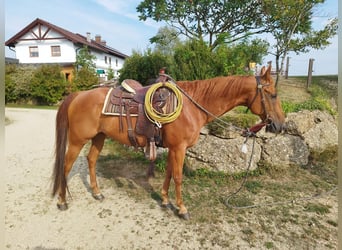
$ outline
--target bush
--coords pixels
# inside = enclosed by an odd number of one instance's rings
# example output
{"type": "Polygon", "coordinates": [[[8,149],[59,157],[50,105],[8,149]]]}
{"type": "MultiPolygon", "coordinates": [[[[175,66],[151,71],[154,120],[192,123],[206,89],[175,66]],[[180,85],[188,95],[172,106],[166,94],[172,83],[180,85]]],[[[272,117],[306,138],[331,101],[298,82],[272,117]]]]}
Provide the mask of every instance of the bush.
{"type": "Polygon", "coordinates": [[[13,79],[13,77],[11,77],[14,73],[16,69],[16,66],[14,65],[6,65],[5,70],[6,74],[5,75],[5,103],[14,102],[17,100],[16,85],[13,79]]]}
{"type": "Polygon", "coordinates": [[[18,66],[13,64],[9,64],[5,66],[5,103],[14,102],[25,102],[32,98],[31,97],[30,82],[36,69],[31,66],[18,66]]]}
{"type": "Polygon", "coordinates": [[[60,100],[61,100],[66,91],[66,81],[64,76],[61,72],[61,67],[57,65],[42,65],[41,67],[37,68],[32,77],[30,85],[31,95],[36,101],[37,99],[38,104],[51,105],[56,104],[60,100]]]}
{"type": "Polygon", "coordinates": [[[98,84],[99,79],[93,70],[85,67],[84,67],[75,72],[74,73],[75,77],[72,84],[72,92],[76,91],[85,90],[91,89],[93,86],[94,85],[98,84]]]}

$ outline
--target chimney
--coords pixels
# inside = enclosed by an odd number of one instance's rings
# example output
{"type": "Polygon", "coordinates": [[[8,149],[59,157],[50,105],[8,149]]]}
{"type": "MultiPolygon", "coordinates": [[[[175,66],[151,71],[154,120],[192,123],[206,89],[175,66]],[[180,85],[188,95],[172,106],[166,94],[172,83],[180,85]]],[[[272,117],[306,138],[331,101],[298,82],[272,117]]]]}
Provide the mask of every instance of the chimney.
{"type": "Polygon", "coordinates": [[[88,32],[86,33],[87,37],[86,36],[87,42],[89,42],[90,44],[91,40],[91,34],[92,33],[88,32]]]}
{"type": "Polygon", "coordinates": [[[101,45],[106,46],[106,42],[107,41],[103,40],[101,41],[101,45]]]}
{"type": "Polygon", "coordinates": [[[98,43],[101,43],[101,35],[96,35],[95,37],[95,41],[98,43]]]}

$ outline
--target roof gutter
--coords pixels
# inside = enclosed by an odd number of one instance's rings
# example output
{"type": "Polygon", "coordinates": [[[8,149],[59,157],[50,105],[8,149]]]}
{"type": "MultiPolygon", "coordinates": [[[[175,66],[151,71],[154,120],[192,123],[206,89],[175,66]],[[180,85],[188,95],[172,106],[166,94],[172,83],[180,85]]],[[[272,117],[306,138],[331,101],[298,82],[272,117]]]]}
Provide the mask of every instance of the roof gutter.
{"type": "Polygon", "coordinates": [[[13,46],[8,46],[10,50],[16,53],[15,48],[15,46],[11,47],[13,46]]]}

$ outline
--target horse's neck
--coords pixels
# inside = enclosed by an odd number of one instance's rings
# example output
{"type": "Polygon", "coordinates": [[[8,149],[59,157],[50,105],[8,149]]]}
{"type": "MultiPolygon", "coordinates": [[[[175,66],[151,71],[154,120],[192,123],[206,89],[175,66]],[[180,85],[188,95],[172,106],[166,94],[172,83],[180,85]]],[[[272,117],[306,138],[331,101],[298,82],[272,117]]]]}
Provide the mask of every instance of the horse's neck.
{"type": "Polygon", "coordinates": [[[249,82],[247,77],[223,77],[219,78],[215,78],[207,80],[203,80],[195,81],[187,83],[180,83],[180,87],[183,87],[185,90],[193,99],[198,104],[209,113],[213,114],[208,116],[209,121],[213,119],[213,115],[218,117],[222,115],[237,106],[246,104],[247,96],[250,86],[248,86],[248,82],[249,82]]]}

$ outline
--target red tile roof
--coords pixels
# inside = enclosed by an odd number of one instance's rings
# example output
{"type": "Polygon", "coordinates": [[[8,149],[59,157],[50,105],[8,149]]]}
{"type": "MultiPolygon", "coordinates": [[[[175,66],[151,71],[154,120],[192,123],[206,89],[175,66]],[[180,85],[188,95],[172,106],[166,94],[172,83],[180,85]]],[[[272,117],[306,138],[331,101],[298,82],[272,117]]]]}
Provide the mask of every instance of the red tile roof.
{"type": "Polygon", "coordinates": [[[91,48],[119,57],[124,59],[128,57],[128,56],[106,45],[99,43],[94,40],[92,40],[89,42],[87,41],[87,37],[81,35],[77,33],[73,33],[69,31],[48,22],[44,20],[37,18],[27,26],[11,38],[5,42],[5,45],[11,47],[15,47],[15,45],[18,41],[18,40],[32,29],[38,25],[43,25],[59,33],[69,40],[76,44],[79,44],[80,46],[85,45],[91,48]]]}

